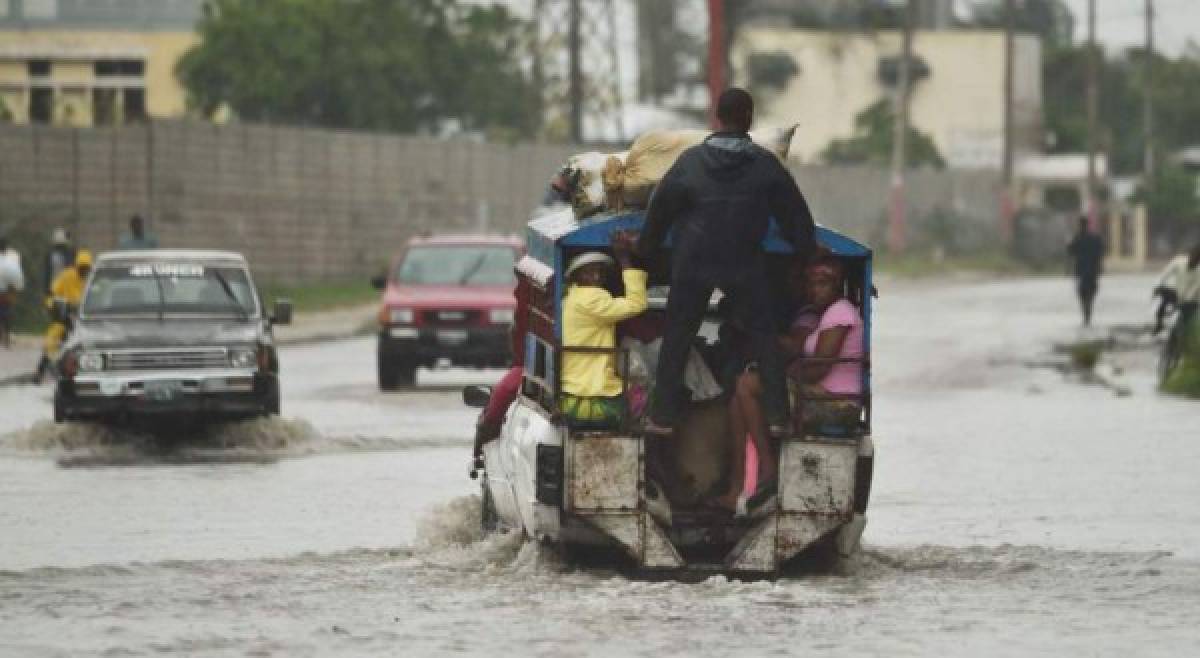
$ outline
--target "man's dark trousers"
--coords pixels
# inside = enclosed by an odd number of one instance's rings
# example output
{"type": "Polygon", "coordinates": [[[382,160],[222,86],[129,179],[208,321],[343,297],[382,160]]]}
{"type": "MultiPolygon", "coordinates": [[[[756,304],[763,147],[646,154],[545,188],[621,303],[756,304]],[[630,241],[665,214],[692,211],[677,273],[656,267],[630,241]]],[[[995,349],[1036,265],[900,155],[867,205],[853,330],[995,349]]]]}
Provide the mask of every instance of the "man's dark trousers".
{"type": "Polygon", "coordinates": [[[690,349],[707,310],[714,289],[719,289],[732,300],[734,312],[748,334],[753,354],[758,363],[763,386],[764,412],[769,423],[785,422],[788,416],[784,363],[779,355],[765,265],[761,261],[737,272],[675,272],[668,297],[666,312],[669,319],[663,339],[655,380],[654,401],[650,416],[656,424],[675,427],[682,418],[691,396],[683,380],[690,349]]]}

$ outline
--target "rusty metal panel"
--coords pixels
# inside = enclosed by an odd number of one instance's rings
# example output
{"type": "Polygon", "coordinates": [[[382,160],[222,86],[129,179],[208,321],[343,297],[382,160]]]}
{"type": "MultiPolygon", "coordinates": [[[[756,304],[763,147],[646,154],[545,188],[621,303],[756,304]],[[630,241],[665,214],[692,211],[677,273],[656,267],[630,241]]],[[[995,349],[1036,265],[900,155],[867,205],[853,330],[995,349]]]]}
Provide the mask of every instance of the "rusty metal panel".
{"type": "Polygon", "coordinates": [[[684,566],[685,562],[666,534],[654,519],[648,514],[643,514],[644,527],[644,551],[642,559],[642,566],[650,568],[680,568],[684,566]]]}
{"type": "Polygon", "coordinates": [[[783,444],[780,472],[780,493],[781,509],[785,512],[826,515],[848,515],[852,507],[858,447],[856,443],[825,443],[802,441],[788,441],[783,444]]]}
{"type": "Polygon", "coordinates": [[[628,553],[632,557],[640,563],[643,555],[642,531],[640,514],[633,513],[631,514],[602,514],[582,517],[588,522],[620,544],[628,553]]]}
{"type": "Polygon", "coordinates": [[[641,474],[641,440],[629,437],[589,437],[570,441],[568,477],[569,481],[569,509],[580,511],[618,510],[633,511],[639,508],[639,485],[641,474]]]}
{"type": "Polygon", "coordinates": [[[841,517],[831,516],[811,516],[792,514],[780,514],[778,522],[775,557],[778,565],[790,559],[830,532],[838,528],[845,521],[841,517]]]}
{"type": "Polygon", "coordinates": [[[746,572],[774,572],[777,566],[776,548],[778,529],[778,513],[773,513],[748,531],[729,554],[726,560],[726,565],[731,571],[746,572]]]}

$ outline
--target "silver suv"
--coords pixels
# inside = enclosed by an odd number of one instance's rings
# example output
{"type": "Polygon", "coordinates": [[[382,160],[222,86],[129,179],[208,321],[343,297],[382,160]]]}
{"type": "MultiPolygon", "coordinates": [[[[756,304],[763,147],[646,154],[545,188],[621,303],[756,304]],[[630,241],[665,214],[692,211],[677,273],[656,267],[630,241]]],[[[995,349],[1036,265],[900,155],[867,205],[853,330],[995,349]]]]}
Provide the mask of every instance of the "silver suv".
{"type": "Polygon", "coordinates": [[[183,414],[219,418],[277,415],[280,411],[279,363],[271,326],[290,322],[291,306],[286,300],[277,301],[269,317],[264,311],[244,256],[234,252],[189,250],[112,251],[99,257],[89,278],[80,308],[56,312],[73,327],[57,364],[59,379],[54,398],[54,420],[125,420],[135,416],[167,417],[183,414]]]}

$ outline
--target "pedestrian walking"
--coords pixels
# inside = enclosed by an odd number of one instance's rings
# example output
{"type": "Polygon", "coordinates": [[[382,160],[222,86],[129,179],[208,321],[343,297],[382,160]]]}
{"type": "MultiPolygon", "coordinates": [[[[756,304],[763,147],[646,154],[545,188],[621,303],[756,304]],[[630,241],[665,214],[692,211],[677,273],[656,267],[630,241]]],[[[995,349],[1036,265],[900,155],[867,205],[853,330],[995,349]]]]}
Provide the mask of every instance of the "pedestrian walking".
{"type": "Polygon", "coordinates": [[[0,344],[6,348],[10,347],[10,339],[12,315],[18,294],[24,289],[25,279],[20,259],[20,254],[13,248],[9,244],[6,236],[0,235],[0,344]]]}
{"type": "Polygon", "coordinates": [[[52,235],[52,245],[46,256],[43,271],[43,291],[46,296],[50,295],[53,282],[64,270],[74,265],[75,257],[75,251],[70,242],[70,234],[63,228],[54,228],[52,235]]]}
{"type": "Polygon", "coordinates": [[[1098,290],[1099,279],[1102,273],[1105,246],[1103,240],[1090,229],[1087,217],[1080,217],[1078,231],[1067,247],[1068,253],[1073,262],[1073,273],[1076,280],[1076,287],[1081,306],[1084,326],[1090,326],[1092,317],[1094,300],[1098,290]]]}
{"type": "Polygon", "coordinates": [[[637,251],[642,260],[651,260],[674,227],[671,281],[666,310],[667,322],[656,375],[653,404],[643,429],[650,434],[669,435],[680,420],[689,398],[683,377],[688,355],[715,288],[731,298],[736,315],[748,332],[750,350],[760,367],[764,396],[764,411],[771,435],[786,434],[789,416],[783,364],[778,352],[763,242],[773,216],[784,239],[793,245],[800,260],[807,260],[815,249],[815,227],[808,205],[789,172],[776,156],[754,143],[747,134],[753,122],[753,98],[744,89],[730,88],[719,97],[716,112],[721,127],[700,144],[685,151],[664,176],[651,197],[637,251]]]}
{"type": "Polygon", "coordinates": [[[153,249],[158,248],[158,240],[153,234],[147,233],[144,220],[140,215],[134,214],[129,221],[130,232],[119,239],[118,246],[118,250],[130,250],[153,249]]]}

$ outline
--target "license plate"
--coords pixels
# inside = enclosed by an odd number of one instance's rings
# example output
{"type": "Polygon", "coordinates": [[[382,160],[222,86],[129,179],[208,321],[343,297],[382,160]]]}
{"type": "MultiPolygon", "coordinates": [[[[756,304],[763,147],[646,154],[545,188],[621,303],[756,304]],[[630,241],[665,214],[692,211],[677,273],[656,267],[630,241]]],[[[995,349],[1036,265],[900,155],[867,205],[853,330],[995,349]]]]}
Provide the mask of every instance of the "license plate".
{"type": "Polygon", "coordinates": [[[468,337],[466,330],[458,329],[454,330],[438,330],[436,334],[437,340],[440,344],[447,345],[460,345],[466,342],[468,337]]]}
{"type": "Polygon", "coordinates": [[[174,380],[154,380],[145,382],[144,387],[146,397],[152,401],[163,402],[171,401],[177,398],[182,392],[182,382],[174,380]]]}
{"type": "Polygon", "coordinates": [[[466,312],[460,311],[442,311],[438,313],[438,319],[447,322],[463,322],[467,317],[466,312]]]}

